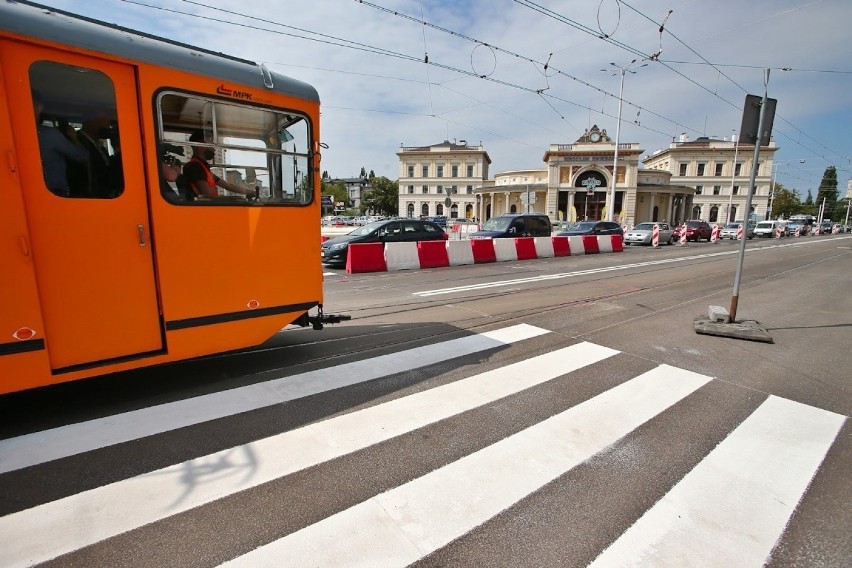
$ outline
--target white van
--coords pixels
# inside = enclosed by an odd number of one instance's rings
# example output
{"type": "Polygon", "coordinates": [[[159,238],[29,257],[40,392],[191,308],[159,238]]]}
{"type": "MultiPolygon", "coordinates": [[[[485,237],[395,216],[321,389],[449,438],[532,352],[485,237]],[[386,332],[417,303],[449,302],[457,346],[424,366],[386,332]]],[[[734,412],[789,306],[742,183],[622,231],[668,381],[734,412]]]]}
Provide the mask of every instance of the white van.
{"type": "Polygon", "coordinates": [[[776,235],[780,227],[782,236],[786,236],[786,227],[778,221],[760,221],[755,227],[753,233],[755,237],[763,237],[774,238],[776,235]]]}

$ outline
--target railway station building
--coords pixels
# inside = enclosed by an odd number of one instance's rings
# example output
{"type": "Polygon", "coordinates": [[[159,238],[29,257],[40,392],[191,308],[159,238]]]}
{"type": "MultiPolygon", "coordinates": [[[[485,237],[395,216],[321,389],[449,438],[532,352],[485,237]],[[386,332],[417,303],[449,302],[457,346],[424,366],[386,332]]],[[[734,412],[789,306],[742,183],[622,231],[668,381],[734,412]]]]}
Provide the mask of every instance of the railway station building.
{"type": "MultiPolygon", "coordinates": [[[[618,162],[614,171],[615,141],[595,125],[571,144],[551,144],[544,153],[545,168],[503,171],[488,179],[489,157],[482,146],[472,147],[447,142],[429,147],[400,149],[400,214],[404,216],[439,215],[486,220],[496,215],[528,211],[547,214],[554,222],[607,218],[607,196],[615,179],[615,207],[617,220],[628,227],[646,221],[680,222],[690,219],[700,219],[713,223],[742,219],[754,150],[752,144],[739,144],[735,138],[728,140],[704,137],[691,141],[684,135],[665,149],[660,149],[647,156],[639,143],[618,143],[618,162]],[[460,181],[443,181],[445,171],[455,180],[458,173],[472,174],[460,181]],[[451,207],[443,207],[447,196],[452,196],[451,207]]],[[[752,208],[752,216],[762,219],[768,214],[773,156],[777,148],[773,140],[762,149],[752,208]]]]}

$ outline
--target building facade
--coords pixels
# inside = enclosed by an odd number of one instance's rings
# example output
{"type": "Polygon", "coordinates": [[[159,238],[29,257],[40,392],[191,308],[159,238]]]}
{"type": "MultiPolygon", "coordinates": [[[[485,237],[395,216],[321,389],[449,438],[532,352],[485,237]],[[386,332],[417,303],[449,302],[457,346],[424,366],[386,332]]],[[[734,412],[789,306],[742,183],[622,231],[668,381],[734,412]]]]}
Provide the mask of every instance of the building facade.
{"type": "MultiPolygon", "coordinates": [[[[613,170],[616,145],[606,132],[595,126],[586,131],[574,144],[552,144],[544,154],[545,169],[509,171],[495,175],[495,179],[484,183],[474,192],[477,198],[477,217],[484,220],[499,214],[528,211],[548,214],[553,221],[574,221],[586,219],[602,219],[607,217],[607,195],[613,186],[613,170]]],[[[684,220],[691,209],[694,188],[672,184],[672,175],[664,172],[645,172],[639,169],[639,159],[644,151],[637,143],[619,143],[618,148],[618,161],[616,170],[615,197],[616,220],[628,226],[647,220],[674,222],[684,220]]]]}
{"type": "Polygon", "coordinates": [[[401,147],[397,155],[399,159],[399,215],[408,217],[435,216],[472,219],[477,216],[475,212],[476,198],[475,189],[481,186],[488,178],[491,159],[482,146],[470,146],[463,140],[457,143],[446,141],[431,146],[415,147],[401,147]]]}
{"type": "MultiPolygon", "coordinates": [[[[670,172],[672,183],[693,187],[695,192],[689,218],[704,220],[713,223],[725,223],[743,219],[755,149],[753,144],[739,143],[735,136],[730,140],[702,137],[690,142],[684,134],[677,142],[672,142],[667,149],[657,151],[643,161],[646,170],[670,172]]],[[[778,148],[772,139],[768,146],[761,146],[750,217],[759,220],[768,218],[771,205],[771,187],[774,175],[773,159],[778,148]]]]}
{"type": "MultiPolygon", "coordinates": [[[[619,143],[616,165],[616,143],[596,124],[572,144],[551,144],[543,156],[546,168],[507,171],[496,174],[493,180],[487,180],[490,160],[483,148],[445,142],[433,146],[401,149],[398,153],[400,160],[400,216],[445,215],[449,217],[474,218],[481,221],[506,213],[534,212],[547,214],[553,221],[608,219],[607,197],[615,186],[615,219],[626,227],[647,221],[662,221],[674,224],[690,219],[699,219],[714,223],[743,219],[755,145],[703,137],[691,142],[683,135],[667,149],[657,151],[639,162],[644,152],[638,143],[619,143]],[[449,208],[445,205],[447,197],[451,197],[449,208]]],[[[773,140],[761,152],[752,205],[752,218],[764,219],[771,206],[770,189],[776,145],[773,140]]]]}

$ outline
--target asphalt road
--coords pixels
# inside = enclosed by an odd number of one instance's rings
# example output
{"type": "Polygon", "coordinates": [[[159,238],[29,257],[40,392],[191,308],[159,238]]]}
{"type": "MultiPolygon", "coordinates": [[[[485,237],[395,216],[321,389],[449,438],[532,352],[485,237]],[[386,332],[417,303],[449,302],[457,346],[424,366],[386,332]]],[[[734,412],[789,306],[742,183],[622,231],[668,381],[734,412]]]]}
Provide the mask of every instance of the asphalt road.
{"type": "Polygon", "coordinates": [[[852,237],[841,236],[748,242],[737,318],[758,320],[774,339],[768,344],[695,334],[692,322],[712,305],[730,306],[738,243],[626,248],[625,253],[350,276],[341,270],[326,270],[325,312],[350,314],[354,320],[322,330],[284,330],[258,349],[0,398],[0,565],[111,566],[405,566],[622,566],[843,566],[852,560],[852,517],[850,411],[852,404],[852,299],[847,288],[852,270],[852,237]]]}

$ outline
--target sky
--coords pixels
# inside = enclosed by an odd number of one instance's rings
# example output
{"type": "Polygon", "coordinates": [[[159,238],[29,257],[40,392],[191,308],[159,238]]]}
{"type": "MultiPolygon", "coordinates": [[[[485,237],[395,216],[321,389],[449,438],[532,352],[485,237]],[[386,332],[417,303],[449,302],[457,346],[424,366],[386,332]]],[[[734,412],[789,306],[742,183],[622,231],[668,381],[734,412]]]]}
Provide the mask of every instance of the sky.
{"type": "Polygon", "coordinates": [[[746,94],[778,99],[772,134],[777,145],[775,179],[804,196],[816,192],[827,166],[836,166],[841,199],[852,177],[852,37],[848,33],[852,4],[849,0],[348,0],[43,0],[42,4],[265,64],[273,71],[313,84],[321,98],[321,141],[327,145],[321,168],[334,178],[357,177],[361,169],[395,180],[400,177],[397,153],[401,146],[425,146],[448,141],[483,146],[491,159],[490,178],[502,171],[545,168],[543,157],[550,144],[571,144],[595,123],[615,140],[622,96],[620,143],[639,143],[648,156],[684,134],[691,140],[704,136],[728,139],[739,130],[746,94]]]}

